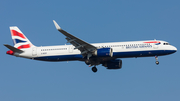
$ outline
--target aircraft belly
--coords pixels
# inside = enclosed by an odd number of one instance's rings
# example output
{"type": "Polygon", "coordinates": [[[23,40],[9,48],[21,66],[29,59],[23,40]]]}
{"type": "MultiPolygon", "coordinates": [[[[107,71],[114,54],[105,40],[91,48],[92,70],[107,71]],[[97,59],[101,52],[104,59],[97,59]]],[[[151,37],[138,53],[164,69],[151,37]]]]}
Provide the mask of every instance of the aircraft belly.
{"type": "Polygon", "coordinates": [[[83,56],[79,54],[73,54],[75,55],[70,54],[72,55],[59,55],[49,56],[45,56],[34,58],[36,60],[49,61],[66,61],[79,60],[83,58],[83,56]]]}

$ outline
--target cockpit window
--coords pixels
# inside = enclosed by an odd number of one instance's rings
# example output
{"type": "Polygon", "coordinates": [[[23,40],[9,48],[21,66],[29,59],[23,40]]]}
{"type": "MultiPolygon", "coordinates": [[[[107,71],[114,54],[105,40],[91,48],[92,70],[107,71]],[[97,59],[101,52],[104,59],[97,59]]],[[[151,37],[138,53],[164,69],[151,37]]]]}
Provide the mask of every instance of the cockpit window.
{"type": "Polygon", "coordinates": [[[165,45],[171,45],[168,43],[162,43],[165,45]]]}

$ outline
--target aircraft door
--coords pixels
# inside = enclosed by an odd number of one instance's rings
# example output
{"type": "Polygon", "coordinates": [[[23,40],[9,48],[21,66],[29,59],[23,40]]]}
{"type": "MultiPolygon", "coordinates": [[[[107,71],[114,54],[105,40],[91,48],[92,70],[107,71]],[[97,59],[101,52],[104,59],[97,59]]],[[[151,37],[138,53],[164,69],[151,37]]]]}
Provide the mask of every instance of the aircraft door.
{"type": "Polygon", "coordinates": [[[37,56],[37,49],[38,48],[34,47],[32,49],[32,56],[37,56]]]}
{"type": "Polygon", "coordinates": [[[157,43],[156,45],[155,43],[153,46],[154,49],[157,49],[158,47],[157,43]]]}
{"type": "Polygon", "coordinates": [[[69,53],[73,53],[74,47],[75,46],[69,46],[69,53]]]}

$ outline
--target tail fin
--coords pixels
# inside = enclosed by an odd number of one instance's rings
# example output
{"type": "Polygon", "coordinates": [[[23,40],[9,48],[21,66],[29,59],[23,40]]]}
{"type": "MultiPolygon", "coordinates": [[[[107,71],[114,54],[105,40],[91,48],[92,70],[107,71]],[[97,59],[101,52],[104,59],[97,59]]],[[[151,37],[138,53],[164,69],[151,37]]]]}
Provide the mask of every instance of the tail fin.
{"type": "Polygon", "coordinates": [[[20,49],[25,49],[30,48],[34,46],[27,38],[19,29],[19,28],[15,26],[11,26],[13,27],[10,27],[11,34],[14,45],[15,48],[20,49]]]}

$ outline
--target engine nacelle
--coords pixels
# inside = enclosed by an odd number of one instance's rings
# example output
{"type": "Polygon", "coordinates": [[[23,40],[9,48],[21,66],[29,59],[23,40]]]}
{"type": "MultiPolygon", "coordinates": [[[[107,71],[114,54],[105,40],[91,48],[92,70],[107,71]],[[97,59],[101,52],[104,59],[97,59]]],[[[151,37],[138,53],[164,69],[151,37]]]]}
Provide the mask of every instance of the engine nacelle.
{"type": "Polygon", "coordinates": [[[101,49],[97,49],[93,54],[94,56],[103,57],[112,57],[113,56],[113,52],[112,48],[99,48],[101,49]]]}
{"type": "Polygon", "coordinates": [[[111,60],[106,62],[102,64],[104,66],[108,68],[106,69],[121,69],[122,67],[122,60],[117,59],[115,60],[111,60]]]}

